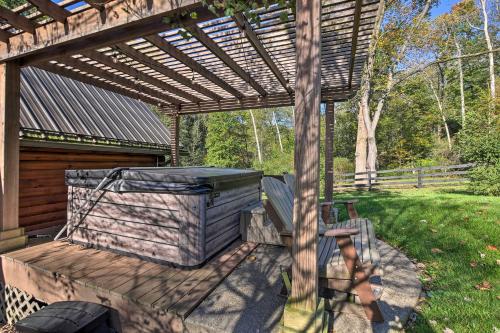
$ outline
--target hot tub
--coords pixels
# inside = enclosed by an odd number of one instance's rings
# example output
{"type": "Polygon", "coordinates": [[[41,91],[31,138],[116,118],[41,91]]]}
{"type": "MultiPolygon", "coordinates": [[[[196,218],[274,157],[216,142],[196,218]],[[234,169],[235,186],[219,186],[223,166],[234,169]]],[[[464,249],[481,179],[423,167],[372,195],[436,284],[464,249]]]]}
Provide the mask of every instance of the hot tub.
{"type": "Polygon", "coordinates": [[[258,203],[261,199],[261,172],[250,170],[218,168],[191,167],[187,168],[137,168],[123,169],[117,172],[101,191],[97,191],[90,200],[89,194],[111,170],[66,170],[66,183],[68,187],[68,234],[70,241],[98,248],[102,248],[160,261],[165,261],[184,266],[197,266],[240,236],[239,226],[241,210],[246,207],[258,203]],[[75,215],[82,205],[82,209],[75,215]]]}

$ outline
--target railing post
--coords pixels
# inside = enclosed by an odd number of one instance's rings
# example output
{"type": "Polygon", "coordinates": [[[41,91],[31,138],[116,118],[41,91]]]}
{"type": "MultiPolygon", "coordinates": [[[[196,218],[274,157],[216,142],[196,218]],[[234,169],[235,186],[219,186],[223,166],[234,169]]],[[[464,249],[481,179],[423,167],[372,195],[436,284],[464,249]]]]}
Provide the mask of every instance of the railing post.
{"type": "Polygon", "coordinates": [[[372,181],[371,172],[373,171],[369,170],[367,171],[368,179],[368,190],[371,191],[372,185],[372,181]]]}
{"type": "Polygon", "coordinates": [[[417,171],[417,188],[422,188],[423,186],[422,169],[423,168],[418,168],[417,171]]]}

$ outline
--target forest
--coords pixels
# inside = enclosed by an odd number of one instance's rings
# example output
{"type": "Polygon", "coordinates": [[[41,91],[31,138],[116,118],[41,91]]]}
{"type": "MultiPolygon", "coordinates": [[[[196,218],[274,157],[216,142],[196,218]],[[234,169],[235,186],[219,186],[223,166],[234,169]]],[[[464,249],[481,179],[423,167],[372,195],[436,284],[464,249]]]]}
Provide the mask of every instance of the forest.
{"type": "MultiPolygon", "coordinates": [[[[360,172],[393,168],[444,165],[462,162],[475,162],[477,166],[470,176],[473,180],[472,190],[477,193],[500,195],[500,128],[498,94],[498,79],[499,3],[486,0],[463,0],[454,4],[448,13],[432,16],[431,9],[439,4],[433,0],[419,1],[393,0],[383,2],[377,14],[376,29],[368,51],[360,89],[353,99],[335,103],[335,149],[334,158],[335,172],[360,172]]],[[[181,158],[181,165],[208,165],[259,169],[270,175],[293,171],[294,108],[283,108],[202,115],[185,115],[181,117],[181,144],[185,153],[181,158]]]]}

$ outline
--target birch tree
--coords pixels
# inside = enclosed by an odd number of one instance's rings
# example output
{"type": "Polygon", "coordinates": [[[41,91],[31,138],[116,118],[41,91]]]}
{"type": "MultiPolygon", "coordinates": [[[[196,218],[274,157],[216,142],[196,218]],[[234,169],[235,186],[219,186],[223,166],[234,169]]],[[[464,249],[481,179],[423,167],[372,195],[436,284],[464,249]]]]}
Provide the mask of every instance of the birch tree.
{"type": "Polygon", "coordinates": [[[443,126],[445,130],[447,141],[449,151],[452,149],[452,144],[450,131],[445,111],[445,96],[446,80],[443,68],[442,68],[441,64],[438,64],[438,70],[430,75],[426,73],[426,77],[428,81],[433,95],[436,101],[437,107],[441,118],[443,122],[443,126]],[[434,85],[432,77],[438,77],[438,82],[437,87],[434,85]]]}
{"type": "Polygon", "coordinates": [[[256,122],[254,114],[252,110],[250,110],[250,114],[253,126],[253,129],[256,143],[256,147],[258,156],[259,163],[262,164],[263,162],[261,149],[259,137],[257,129],[256,122]]]}
{"type": "Polygon", "coordinates": [[[490,96],[492,105],[494,105],[496,98],[495,87],[496,87],[495,83],[495,79],[494,58],[493,47],[490,36],[489,29],[489,22],[488,15],[487,0],[479,0],[481,7],[483,19],[483,30],[485,39],[489,53],[488,56],[489,62],[490,92],[490,96]]]}

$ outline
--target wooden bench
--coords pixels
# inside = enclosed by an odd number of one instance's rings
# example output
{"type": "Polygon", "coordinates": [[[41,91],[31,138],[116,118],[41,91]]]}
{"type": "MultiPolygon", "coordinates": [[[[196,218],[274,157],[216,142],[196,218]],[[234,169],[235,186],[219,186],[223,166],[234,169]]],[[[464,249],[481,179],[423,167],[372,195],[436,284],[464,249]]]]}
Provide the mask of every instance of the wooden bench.
{"type": "MultiPolygon", "coordinates": [[[[380,266],[380,256],[376,246],[376,242],[371,222],[366,218],[351,219],[344,222],[326,225],[320,217],[319,226],[318,261],[319,283],[324,292],[335,291],[357,295],[364,309],[368,319],[374,321],[383,321],[383,317],[376,303],[376,299],[370,284],[370,277],[381,273],[380,266]]],[[[293,195],[286,184],[274,178],[264,177],[262,181],[264,191],[269,199],[264,202],[264,206],[269,217],[280,233],[283,244],[291,248],[292,243],[293,215],[293,195]]],[[[322,209],[323,214],[329,214],[329,209],[322,209]]]]}

